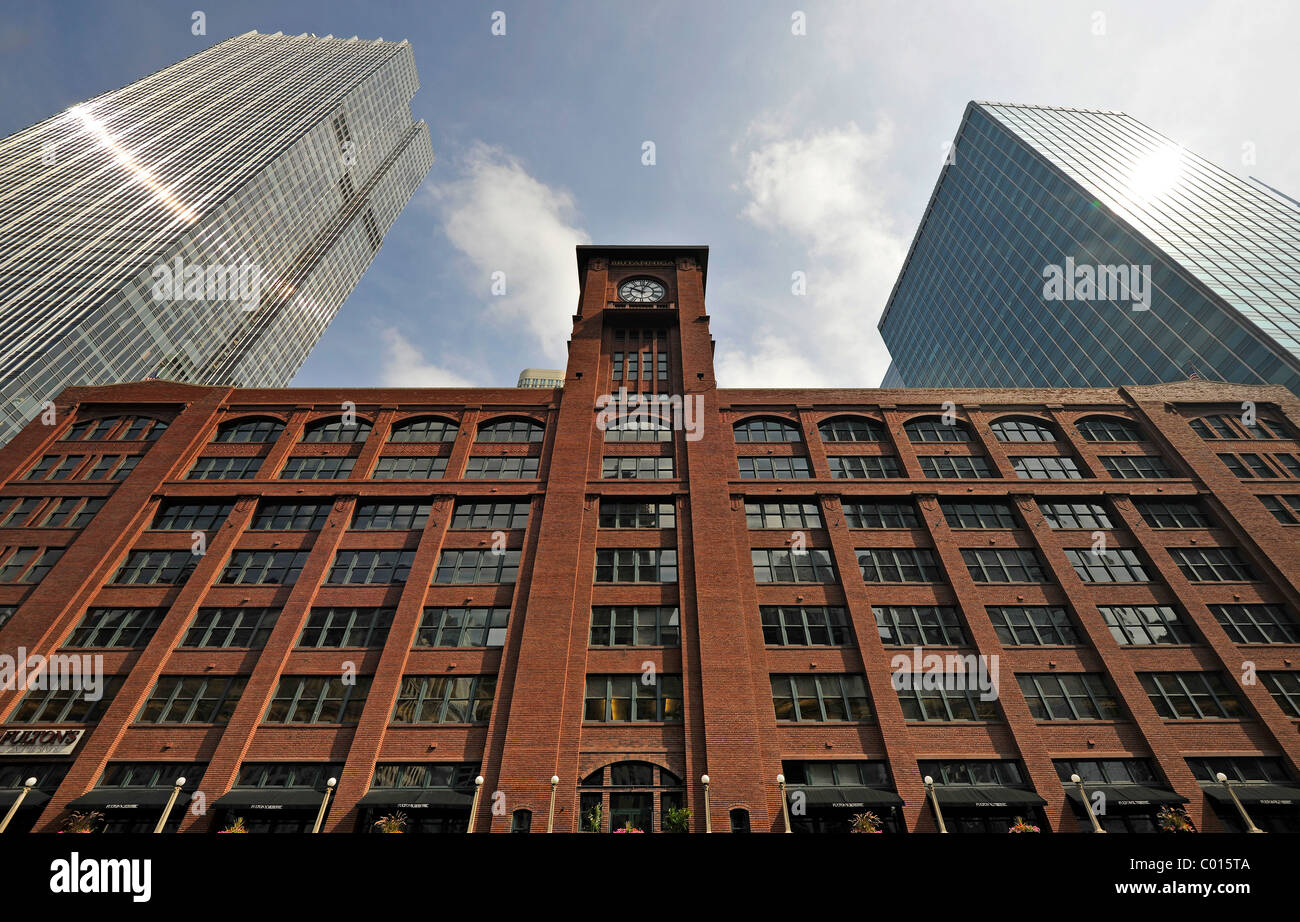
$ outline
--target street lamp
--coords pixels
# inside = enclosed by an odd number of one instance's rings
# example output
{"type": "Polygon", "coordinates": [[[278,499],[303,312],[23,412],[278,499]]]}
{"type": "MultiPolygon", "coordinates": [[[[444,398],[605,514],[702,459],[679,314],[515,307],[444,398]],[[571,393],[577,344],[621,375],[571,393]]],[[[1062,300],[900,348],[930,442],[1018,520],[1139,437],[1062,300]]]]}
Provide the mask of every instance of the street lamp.
{"type": "Polygon", "coordinates": [[[326,790],[322,798],[321,802],[312,831],[313,834],[319,833],[326,812],[329,799],[335,788],[338,782],[337,778],[331,777],[326,781],[326,790]]]}
{"type": "Polygon", "coordinates": [[[1105,833],[1106,831],[1100,824],[1090,802],[1080,775],[1075,773],[1071,775],[1070,780],[1077,785],[1083,804],[1091,823],[1093,833],[1105,833]]]}
{"type": "Polygon", "coordinates": [[[936,818],[939,832],[944,835],[948,832],[946,828],[935,789],[935,783],[932,776],[927,775],[922,779],[929,795],[936,818]]]}
{"type": "Polygon", "coordinates": [[[787,800],[786,789],[786,780],[784,774],[778,774],[776,778],[780,791],[784,829],[784,833],[792,833],[787,800]]]}
{"type": "Polygon", "coordinates": [[[558,776],[553,775],[551,779],[551,792],[548,816],[547,833],[553,832],[553,821],[557,786],[560,780],[558,776]]]}
{"type": "Polygon", "coordinates": [[[709,775],[705,774],[701,776],[701,781],[704,787],[704,804],[706,826],[705,833],[712,833],[711,822],[709,788],[710,780],[709,775]]]}
{"type": "Polygon", "coordinates": [[[182,776],[176,779],[168,801],[153,831],[156,834],[162,833],[171,811],[178,796],[183,786],[186,782],[186,778],[182,776]]]}
{"type": "Polygon", "coordinates": [[[13,804],[7,812],[0,824],[0,833],[4,832],[15,814],[30,791],[34,788],[37,783],[36,777],[30,777],[25,780],[23,788],[13,804]]]}
{"type": "Polygon", "coordinates": [[[1246,825],[1246,833],[1264,833],[1264,830],[1260,829],[1256,826],[1236,794],[1230,782],[1225,773],[1220,772],[1216,774],[1216,780],[1223,784],[1228,792],[1229,796],[1246,825]]]}
{"type": "Polygon", "coordinates": [[[474,832],[475,821],[477,809],[479,803],[482,786],[485,780],[482,775],[478,775],[474,780],[475,786],[475,790],[472,801],[469,819],[466,830],[467,834],[474,832]]]}

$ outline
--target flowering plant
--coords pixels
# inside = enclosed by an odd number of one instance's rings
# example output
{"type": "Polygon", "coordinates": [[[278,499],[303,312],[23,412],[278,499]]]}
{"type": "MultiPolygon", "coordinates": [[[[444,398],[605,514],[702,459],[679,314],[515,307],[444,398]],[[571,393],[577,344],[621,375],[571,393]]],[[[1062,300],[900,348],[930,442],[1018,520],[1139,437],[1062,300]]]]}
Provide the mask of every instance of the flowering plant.
{"type": "Polygon", "coordinates": [[[406,814],[400,811],[383,816],[376,820],[373,825],[379,828],[379,832],[390,834],[397,834],[404,833],[405,829],[408,824],[408,818],[406,814]]]}
{"type": "Polygon", "coordinates": [[[1158,811],[1157,818],[1161,831],[1177,833],[1184,832],[1193,832],[1197,831],[1190,818],[1183,808],[1175,806],[1165,806],[1158,811]]]}
{"type": "Polygon", "coordinates": [[[73,810],[65,820],[61,832],[84,834],[93,833],[95,825],[104,818],[103,814],[97,811],[77,812],[73,810]]]}
{"type": "Polygon", "coordinates": [[[248,831],[244,824],[245,822],[243,817],[237,817],[224,829],[218,831],[218,834],[247,834],[248,831]]]}
{"type": "Polygon", "coordinates": [[[864,812],[850,816],[851,833],[881,833],[883,824],[881,819],[875,814],[871,812],[864,812]]]}
{"type": "Polygon", "coordinates": [[[615,833],[641,833],[645,832],[641,829],[634,827],[629,820],[626,822],[624,827],[612,831],[615,833]]]}
{"type": "Polygon", "coordinates": [[[1016,817],[1014,822],[1008,829],[1008,833],[1038,833],[1041,831],[1039,826],[1030,823],[1026,821],[1021,817],[1016,817]]]}

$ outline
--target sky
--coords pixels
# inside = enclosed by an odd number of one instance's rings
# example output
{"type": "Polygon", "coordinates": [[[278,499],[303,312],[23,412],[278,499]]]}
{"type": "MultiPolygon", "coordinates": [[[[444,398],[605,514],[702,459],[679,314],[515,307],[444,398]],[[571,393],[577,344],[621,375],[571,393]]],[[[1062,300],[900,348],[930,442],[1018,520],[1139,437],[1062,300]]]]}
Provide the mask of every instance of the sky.
{"type": "Polygon", "coordinates": [[[878,385],[889,360],[876,326],[968,100],[1121,109],[1207,159],[1300,199],[1300,118],[1296,117],[1300,4],[1294,0],[1130,2],[1093,0],[850,2],[686,0],[337,2],[64,2],[46,5],[0,0],[0,138],[100,93],[125,85],[222,39],[251,30],[411,41],[421,82],[411,110],[430,125],[436,164],[387,236],[375,260],[293,382],[300,386],[512,386],[523,367],[562,367],[577,293],[576,244],[704,244],[710,247],[708,300],[721,387],[858,387],[878,385]],[[194,10],[203,10],[206,34],[193,35],[194,10]],[[496,272],[505,273],[506,294],[491,290],[496,272]],[[492,34],[496,12],[504,13],[505,35],[492,34]]]}

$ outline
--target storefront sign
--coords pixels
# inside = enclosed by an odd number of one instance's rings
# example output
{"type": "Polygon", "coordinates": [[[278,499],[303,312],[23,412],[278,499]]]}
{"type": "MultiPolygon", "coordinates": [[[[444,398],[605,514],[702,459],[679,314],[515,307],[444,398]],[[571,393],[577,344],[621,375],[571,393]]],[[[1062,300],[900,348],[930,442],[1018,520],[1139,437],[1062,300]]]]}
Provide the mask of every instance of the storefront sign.
{"type": "Polygon", "coordinates": [[[0,734],[0,757],[16,755],[65,755],[73,752],[85,729],[37,729],[35,730],[7,730],[0,734]]]}

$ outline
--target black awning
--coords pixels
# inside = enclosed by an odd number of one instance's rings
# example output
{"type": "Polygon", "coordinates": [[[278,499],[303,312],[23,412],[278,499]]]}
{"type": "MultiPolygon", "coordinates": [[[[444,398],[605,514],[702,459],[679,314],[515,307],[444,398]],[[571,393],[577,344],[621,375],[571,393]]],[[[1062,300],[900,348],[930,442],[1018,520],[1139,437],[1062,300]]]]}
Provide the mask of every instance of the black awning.
{"type": "MultiPolygon", "coordinates": [[[[1232,785],[1232,789],[1242,804],[1290,806],[1300,806],[1300,787],[1261,783],[1239,783],[1232,785]]],[[[1202,788],[1211,799],[1223,803],[1231,804],[1231,796],[1220,782],[1216,784],[1203,784],[1202,788]]]]}
{"type": "Polygon", "coordinates": [[[861,786],[796,786],[788,789],[788,795],[793,796],[795,792],[803,792],[805,805],[812,806],[838,808],[862,808],[874,806],[899,806],[905,802],[895,792],[877,788],[861,786]]]}
{"type": "MultiPolygon", "coordinates": [[[[1105,797],[1106,810],[1117,807],[1128,808],[1188,803],[1188,799],[1168,789],[1135,784],[1093,784],[1085,782],[1085,789],[1089,798],[1093,797],[1095,792],[1101,792],[1105,797]]],[[[1077,786],[1072,784],[1065,789],[1068,797],[1077,803],[1083,802],[1077,786]]]]}
{"type": "MultiPolygon", "coordinates": [[[[163,808],[172,794],[172,788],[135,789],[125,788],[97,788],[73,800],[67,805],[69,809],[78,810],[86,808],[113,809],[163,808]]],[[[176,806],[183,806],[189,802],[192,795],[188,792],[183,791],[177,796],[176,806]]]]}
{"type": "Polygon", "coordinates": [[[217,800],[212,806],[223,808],[265,809],[269,810],[319,808],[326,793],[312,790],[292,789],[237,789],[229,792],[217,800]]]}
{"type": "MultiPolygon", "coordinates": [[[[21,809],[26,809],[30,807],[44,805],[49,799],[49,795],[33,788],[23,801],[21,809]]],[[[22,788],[0,789],[0,807],[7,808],[12,806],[22,792],[22,788]]]]}
{"type": "Polygon", "coordinates": [[[357,805],[363,807],[389,807],[399,809],[421,809],[447,807],[470,808],[472,801],[472,794],[447,788],[429,788],[415,789],[384,789],[372,790],[362,797],[357,805]]]}
{"type": "Polygon", "coordinates": [[[942,785],[936,784],[934,788],[939,804],[948,806],[980,809],[1010,806],[1044,805],[1047,801],[1033,791],[998,785],[942,785]]]}

